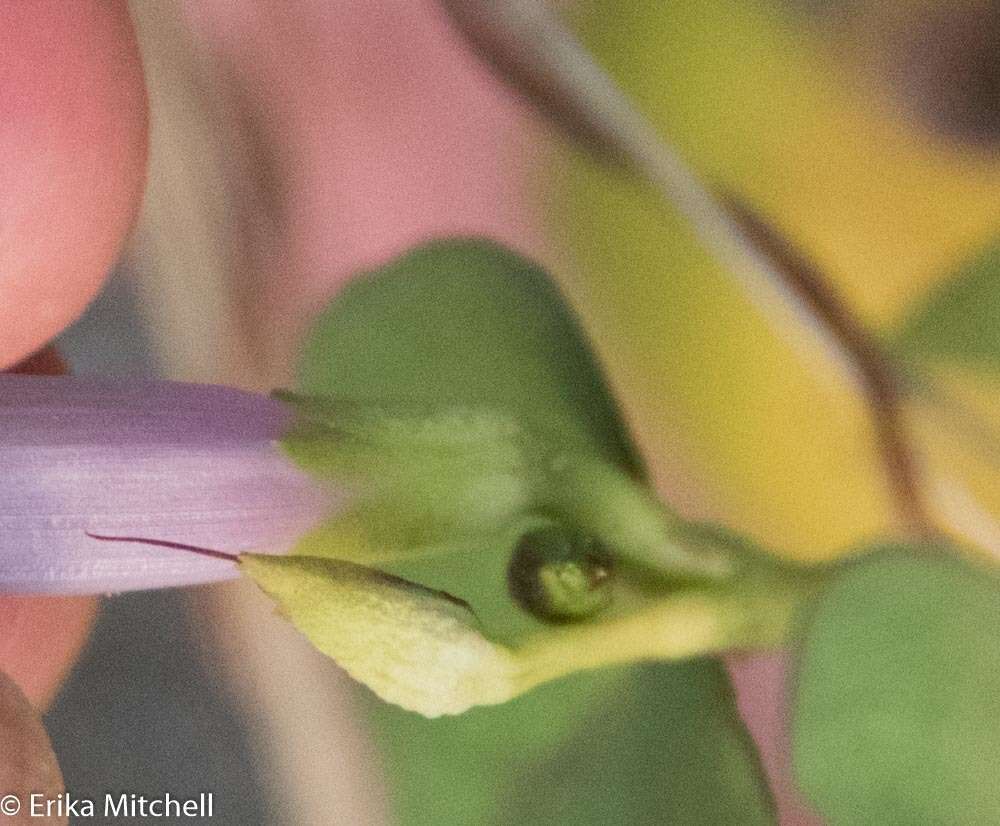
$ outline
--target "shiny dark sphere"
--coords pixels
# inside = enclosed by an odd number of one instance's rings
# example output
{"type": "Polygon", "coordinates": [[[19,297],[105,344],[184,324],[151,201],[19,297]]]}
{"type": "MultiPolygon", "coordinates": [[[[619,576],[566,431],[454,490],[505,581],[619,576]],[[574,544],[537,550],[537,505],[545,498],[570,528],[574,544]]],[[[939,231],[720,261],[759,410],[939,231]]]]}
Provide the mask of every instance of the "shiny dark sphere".
{"type": "Polygon", "coordinates": [[[581,621],[594,616],[607,608],[611,601],[614,567],[613,558],[606,548],[593,538],[569,531],[556,524],[528,531],[518,542],[508,567],[507,575],[509,592],[518,605],[541,621],[558,624],[581,621]]]}

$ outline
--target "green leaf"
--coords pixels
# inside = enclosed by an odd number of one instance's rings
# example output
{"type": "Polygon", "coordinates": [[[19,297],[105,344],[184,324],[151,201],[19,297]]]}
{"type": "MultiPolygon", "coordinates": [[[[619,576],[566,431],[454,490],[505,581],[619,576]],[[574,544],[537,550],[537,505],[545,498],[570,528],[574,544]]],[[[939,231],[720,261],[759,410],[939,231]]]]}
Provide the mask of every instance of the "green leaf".
{"type": "Polygon", "coordinates": [[[660,664],[588,674],[549,684],[503,706],[476,709],[461,716],[427,721],[383,704],[370,709],[378,728],[397,821],[405,826],[449,826],[468,823],[489,826],[571,824],[582,826],[641,826],[657,824],[764,826],[773,823],[770,800],[756,769],[754,753],[736,714],[725,673],[716,663],[696,662],[681,664],[660,664]]]}
{"type": "Polygon", "coordinates": [[[806,630],[798,675],[793,727],[794,763],[802,788],[821,812],[835,824],[994,824],[1000,822],[1000,642],[1000,584],[993,575],[952,558],[890,550],[847,567],[820,598],[806,630]]]}
{"type": "MultiPolygon", "coordinates": [[[[399,818],[402,824],[551,823],[544,807],[555,778],[559,778],[559,794],[576,799],[580,824],[697,823],[771,823],[753,752],[747,743],[720,665],[705,661],[600,671],[547,684],[507,704],[429,721],[381,703],[371,706],[399,818]]],[[[575,320],[544,273],[520,257],[482,240],[430,244],[353,283],[329,308],[311,332],[301,370],[301,393],[376,401],[422,401],[434,405],[490,407],[559,429],[585,453],[602,455],[637,476],[641,469],[598,368],[575,320]]],[[[514,641],[543,627],[513,604],[505,586],[511,542],[493,541],[472,554],[448,555],[394,565],[393,572],[468,600],[491,637],[514,641]]]]}
{"type": "Polygon", "coordinates": [[[960,267],[957,272],[932,291],[900,327],[891,343],[904,357],[951,361],[996,372],[1000,370],[1000,243],[989,248],[960,267]]]}

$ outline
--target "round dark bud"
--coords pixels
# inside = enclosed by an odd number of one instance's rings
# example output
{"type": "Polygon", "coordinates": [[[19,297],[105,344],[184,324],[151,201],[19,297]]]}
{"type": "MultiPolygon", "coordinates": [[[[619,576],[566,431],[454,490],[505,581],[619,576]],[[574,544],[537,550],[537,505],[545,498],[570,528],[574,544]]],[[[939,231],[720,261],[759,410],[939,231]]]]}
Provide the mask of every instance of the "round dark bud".
{"type": "Polygon", "coordinates": [[[520,538],[507,571],[509,593],[518,605],[538,619],[550,623],[567,623],[587,619],[605,609],[610,603],[612,596],[613,558],[605,547],[595,539],[553,525],[532,530],[520,538]]]}

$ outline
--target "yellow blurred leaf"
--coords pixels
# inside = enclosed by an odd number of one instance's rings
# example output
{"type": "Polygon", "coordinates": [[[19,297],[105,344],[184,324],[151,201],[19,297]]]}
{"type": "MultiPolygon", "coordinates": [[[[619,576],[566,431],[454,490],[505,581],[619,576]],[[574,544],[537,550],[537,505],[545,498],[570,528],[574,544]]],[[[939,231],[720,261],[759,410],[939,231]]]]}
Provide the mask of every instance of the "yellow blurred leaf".
{"type": "MultiPolygon", "coordinates": [[[[678,476],[678,444],[687,450],[680,459],[701,478],[679,484],[701,489],[700,508],[800,558],[825,558],[892,526],[892,513],[867,417],[851,385],[812,352],[773,327],[695,242],[685,225],[657,201],[588,162],[575,159],[563,164],[556,180],[554,234],[574,246],[581,269],[564,281],[590,326],[656,476],[678,476]]],[[[737,191],[770,218],[826,270],[861,317],[876,325],[894,320],[958,259],[994,233],[1000,167],[970,153],[946,152],[887,109],[819,41],[779,13],[779,5],[712,0],[702,3],[620,4],[600,0],[581,4],[576,27],[601,61],[690,160],[716,182],[737,191]]]]}

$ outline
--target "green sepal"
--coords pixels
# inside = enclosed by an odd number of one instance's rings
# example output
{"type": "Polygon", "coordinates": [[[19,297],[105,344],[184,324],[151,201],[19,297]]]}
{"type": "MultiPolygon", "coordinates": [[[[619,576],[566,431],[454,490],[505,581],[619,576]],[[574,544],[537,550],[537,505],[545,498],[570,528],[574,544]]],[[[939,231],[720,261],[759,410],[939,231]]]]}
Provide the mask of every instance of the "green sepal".
{"type": "Polygon", "coordinates": [[[343,531],[347,525],[363,536],[364,546],[355,555],[368,562],[454,550],[472,543],[504,538],[515,520],[528,511],[539,484],[536,457],[545,446],[509,414],[499,411],[457,407],[439,410],[427,405],[364,403],[301,396],[283,392],[277,395],[298,410],[298,421],[281,443],[293,460],[309,472],[340,485],[348,485],[354,495],[353,507],[306,539],[299,551],[315,555],[342,556],[343,531]]]}
{"type": "Polygon", "coordinates": [[[490,638],[467,603],[444,591],[428,588],[403,578],[348,561],[321,558],[245,554],[240,559],[244,571],[275,600],[284,615],[321,651],[386,701],[430,717],[461,713],[473,707],[506,702],[544,683],[573,674],[615,665],[664,660],[682,660],[735,648],[776,646],[784,640],[790,617],[809,592],[797,586],[756,592],[731,586],[721,589],[691,587],[645,594],[633,610],[613,610],[590,621],[568,626],[544,627],[511,645],[490,638]]]}
{"type": "Polygon", "coordinates": [[[372,562],[458,549],[463,543],[516,542],[518,524],[529,518],[546,518],[601,541],[615,552],[675,578],[719,578],[732,571],[732,563],[723,554],[699,548],[692,552],[675,534],[681,523],[634,478],[596,452],[588,453],[563,441],[564,431],[524,420],[506,411],[457,406],[441,408],[430,405],[365,403],[278,392],[277,396],[299,412],[295,426],[282,439],[283,448],[302,468],[322,478],[353,486],[355,501],[350,510],[319,530],[329,542],[326,548],[312,536],[304,553],[357,558],[356,547],[336,535],[349,525],[367,540],[358,560],[372,562]]]}

